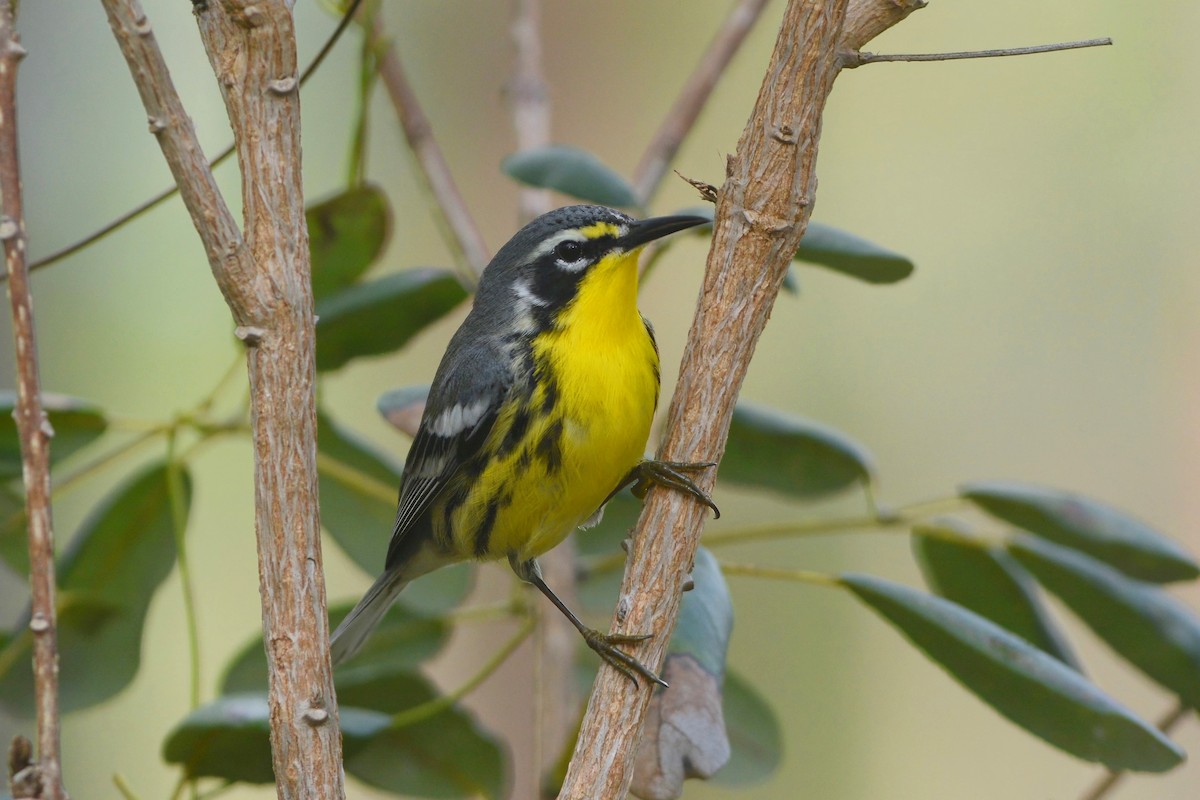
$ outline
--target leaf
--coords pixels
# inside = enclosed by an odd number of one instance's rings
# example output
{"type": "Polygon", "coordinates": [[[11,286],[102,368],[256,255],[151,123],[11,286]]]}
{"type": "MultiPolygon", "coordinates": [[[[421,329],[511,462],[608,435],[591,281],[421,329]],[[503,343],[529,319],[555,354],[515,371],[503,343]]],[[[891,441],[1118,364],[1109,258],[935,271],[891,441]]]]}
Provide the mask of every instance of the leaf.
{"type": "Polygon", "coordinates": [[[306,215],[312,263],[312,285],[314,298],[319,300],[351,285],[372,265],[382,252],[391,228],[390,211],[386,196],[377,186],[359,185],[309,206],[306,215]]]}
{"type": "Polygon", "coordinates": [[[1200,620],[1185,606],[1157,586],[1129,579],[1120,572],[1088,556],[1031,537],[1021,536],[1008,543],[1012,554],[1117,652],[1153,679],[1177,694],[1192,707],[1200,707],[1200,620]]]}
{"type": "Polygon", "coordinates": [[[316,304],[317,324],[316,362],[319,372],[337,369],[357,357],[390,353],[403,347],[416,334],[448,313],[466,297],[466,292],[451,273],[438,269],[417,269],[394,274],[372,281],[356,284],[323,299],[316,304]]]}
{"type": "Polygon", "coordinates": [[[636,194],[628,182],[591,153],[576,147],[556,145],[520,151],[502,160],[501,168],[504,173],[518,181],[534,187],[552,189],[581,200],[607,206],[638,207],[636,194]]]}
{"type": "Polygon", "coordinates": [[[1141,720],[1069,667],[995,624],[947,600],[872,576],[849,574],[841,576],[842,584],[899,630],[960,683],[1013,722],[1051,744],[1082,759],[1103,763],[1112,770],[1165,771],[1182,762],[1184,753],[1153,726],[1141,720]]]}
{"type": "MultiPolygon", "coordinates": [[[[449,706],[425,719],[403,726],[392,725],[372,737],[363,748],[347,754],[345,764],[346,772],[372,786],[399,794],[439,798],[475,797],[506,798],[510,780],[506,752],[494,737],[480,729],[471,715],[455,706],[449,706]]],[[[339,698],[349,703],[368,703],[389,713],[399,712],[438,699],[438,693],[425,679],[415,674],[383,673],[372,679],[338,687],[339,698]]]]}
{"type": "Polygon", "coordinates": [[[720,479],[734,484],[770,489],[790,497],[811,498],[834,493],[871,480],[874,471],[873,460],[865,448],[841,433],[823,425],[762,406],[740,401],[734,411],[725,453],[720,465],[720,479]]]}
{"type": "Polygon", "coordinates": [[[735,672],[727,671],[723,688],[723,714],[731,748],[729,762],[711,778],[714,784],[739,787],[761,782],[771,776],[777,769],[782,759],[783,749],[780,723],[771,705],[743,678],[735,672]]]}
{"type": "Polygon", "coordinates": [[[1142,522],[1116,509],[1084,496],[1043,487],[1017,483],[993,481],[969,483],[960,488],[960,494],[993,516],[1052,542],[1081,551],[1141,580],[1163,582],[1193,579],[1200,575],[1200,565],[1175,542],[1142,522]]]}
{"type": "Polygon", "coordinates": [[[322,524],[345,553],[369,575],[382,571],[389,538],[396,518],[397,491],[402,471],[385,456],[349,431],[341,429],[325,412],[319,412],[318,417],[319,488],[322,524]]]}
{"type": "Polygon", "coordinates": [[[822,266],[869,283],[878,284],[895,283],[908,277],[915,268],[911,260],[851,233],[817,222],[809,222],[794,259],[822,266]]]}
{"type": "Polygon", "coordinates": [[[729,639],[733,623],[733,612],[728,588],[717,561],[703,546],[697,552],[692,572],[693,588],[683,594],[679,619],[670,642],[662,673],[669,686],[653,694],[635,762],[632,792],[644,800],[676,798],[683,793],[683,780],[690,777],[709,778],[729,760],[730,748],[722,712],[722,685],[729,639]]]}
{"type": "MultiPolygon", "coordinates": [[[[106,431],[108,421],[100,408],[84,400],[59,394],[43,393],[41,400],[50,425],[54,432],[50,448],[51,464],[56,464],[94,441],[106,431]]],[[[10,390],[0,391],[0,482],[21,476],[23,472],[18,431],[13,412],[16,406],[16,393],[10,390]]]]}
{"type": "Polygon", "coordinates": [[[392,426],[411,437],[415,437],[424,409],[430,386],[425,384],[396,389],[385,392],[377,401],[377,410],[392,426]]]}
{"type": "MultiPolygon", "coordinates": [[[[175,536],[171,519],[166,465],[154,464],[117,488],[86,520],[59,564],[59,603],[60,705],[64,712],[96,705],[121,691],[134,678],[139,667],[143,621],[155,591],[171,571],[176,559],[175,536]]],[[[0,682],[0,705],[23,716],[32,714],[32,676],[28,661],[24,660],[0,682]]],[[[190,503],[190,478],[183,472],[183,503],[185,516],[190,503]]]]}
{"type": "MultiPolygon", "coordinates": [[[[265,693],[243,693],[224,696],[191,712],[168,734],[163,746],[163,758],[168,763],[180,765],[189,777],[216,777],[232,782],[263,784],[274,782],[270,741],[269,707],[265,693]]],[[[359,750],[386,728],[390,721],[386,714],[343,705],[338,709],[346,756],[359,750]]]]}
{"type": "MultiPolygon", "coordinates": [[[[448,639],[449,629],[444,621],[414,614],[399,604],[389,610],[374,633],[354,658],[335,669],[335,679],[338,683],[340,703],[348,703],[341,693],[342,682],[357,680],[355,676],[380,671],[411,671],[438,653],[448,639]]],[[[220,683],[221,694],[267,691],[267,661],[261,637],[255,637],[245,645],[226,667],[220,683]]],[[[352,608],[351,603],[330,607],[330,630],[334,629],[352,608]]],[[[372,704],[349,703],[372,709],[372,704]]]]}
{"type": "Polygon", "coordinates": [[[913,550],[926,581],[932,591],[994,622],[1078,671],[1080,665],[1066,640],[1053,623],[1037,595],[1033,580],[1008,554],[1003,548],[959,540],[972,535],[965,523],[955,518],[943,518],[913,527],[913,550]]]}

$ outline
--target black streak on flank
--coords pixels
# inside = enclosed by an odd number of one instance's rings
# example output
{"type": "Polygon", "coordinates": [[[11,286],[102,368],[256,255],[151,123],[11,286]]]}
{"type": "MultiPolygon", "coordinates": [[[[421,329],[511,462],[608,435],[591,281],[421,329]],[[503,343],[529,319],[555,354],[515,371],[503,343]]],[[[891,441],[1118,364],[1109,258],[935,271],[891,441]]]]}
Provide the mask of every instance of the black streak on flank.
{"type": "Polygon", "coordinates": [[[510,426],[501,443],[497,456],[502,458],[512,452],[525,436],[530,422],[530,413],[528,407],[521,407],[515,413],[510,426]]]}
{"type": "Polygon", "coordinates": [[[550,425],[536,445],[535,455],[545,461],[547,474],[553,474],[561,468],[561,439],[563,431],[562,419],[557,419],[550,425]]]}
{"type": "Polygon", "coordinates": [[[475,533],[474,540],[474,549],[476,557],[482,557],[487,555],[490,538],[503,498],[493,497],[486,507],[484,515],[475,533]]]}

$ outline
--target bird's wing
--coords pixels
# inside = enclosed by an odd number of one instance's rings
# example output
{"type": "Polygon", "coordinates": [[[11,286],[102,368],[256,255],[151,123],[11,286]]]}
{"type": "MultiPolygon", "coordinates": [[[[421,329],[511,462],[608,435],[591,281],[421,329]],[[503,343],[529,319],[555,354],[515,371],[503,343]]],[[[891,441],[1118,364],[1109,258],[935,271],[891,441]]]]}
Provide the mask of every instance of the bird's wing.
{"type": "Polygon", "coordinates": [[[392,536],[389,544],[386,569],[394,569],[407,551],[406,538],[427,512],[431,504],[463,465],[476,455],[487,437],[512,386],[512,375],[493,351],[449,352],[435,380],[415,438],[406,461],[392,536]]]}

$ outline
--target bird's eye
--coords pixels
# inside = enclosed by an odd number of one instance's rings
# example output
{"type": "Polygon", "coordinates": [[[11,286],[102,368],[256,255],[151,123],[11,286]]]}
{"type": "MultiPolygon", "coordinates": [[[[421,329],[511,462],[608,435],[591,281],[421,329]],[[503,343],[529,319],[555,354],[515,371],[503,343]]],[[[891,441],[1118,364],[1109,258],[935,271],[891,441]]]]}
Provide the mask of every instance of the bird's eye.
{"type": "Polygon", "coordinates": [[[583,254],[583,250],[582,246],[578,241],[570,240],[566,240],[558,244],[555,248],[555,256],[560,260],[568,263],[577,261],[581,259],[583,254]]]}

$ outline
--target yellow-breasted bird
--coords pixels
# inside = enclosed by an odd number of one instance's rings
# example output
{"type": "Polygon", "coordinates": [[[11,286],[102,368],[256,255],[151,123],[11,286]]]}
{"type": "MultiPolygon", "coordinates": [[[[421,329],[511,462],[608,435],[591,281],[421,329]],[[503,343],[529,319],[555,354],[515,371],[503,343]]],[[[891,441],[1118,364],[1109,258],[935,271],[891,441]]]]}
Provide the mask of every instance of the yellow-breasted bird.
{"type": "Polygon", "coordinates": [[[440,567],[468,559],[508,559],[517,576],[539,588],[571,621],[594,651],[632,680],[634,671],[660,684],[661,678],[616,646],[641,641],[646,636],[603,634],[586,627],[546,586],[535,558],[559,544],[573,529],[598,523],[606,501],[631,482],[640,495],[652,482],[687,491],[717,511],[711,500],[682,473],[711,465],[642,460],[661,384],[658,353],[652,330],[637,308],[638,255],[648,242],[709,221],[698,216],[666,216],[639,221],[606,207],[584,205],[561,208],[532,220],[501,248],[482,274],[472,310],[452,338],[436,372],[418,430],[406,460],[384,572],[331,636],[335,665],[356,653],[407,582],[440,567]]]}

